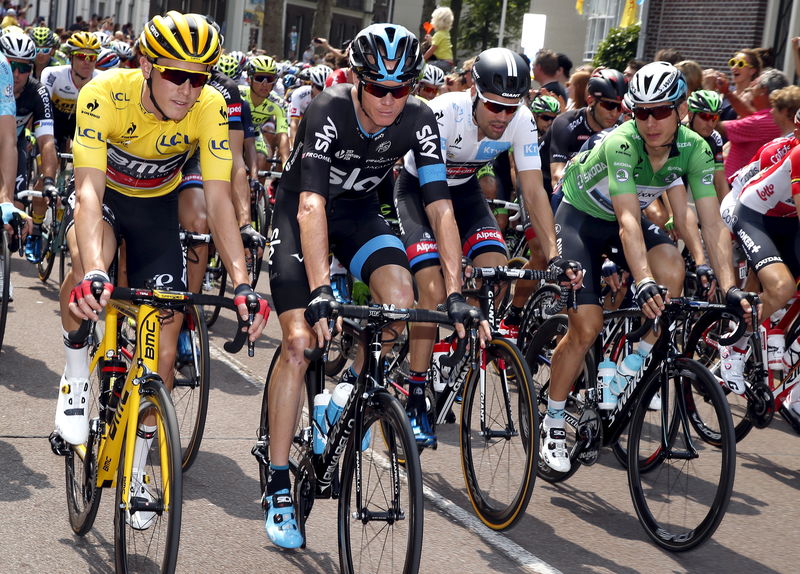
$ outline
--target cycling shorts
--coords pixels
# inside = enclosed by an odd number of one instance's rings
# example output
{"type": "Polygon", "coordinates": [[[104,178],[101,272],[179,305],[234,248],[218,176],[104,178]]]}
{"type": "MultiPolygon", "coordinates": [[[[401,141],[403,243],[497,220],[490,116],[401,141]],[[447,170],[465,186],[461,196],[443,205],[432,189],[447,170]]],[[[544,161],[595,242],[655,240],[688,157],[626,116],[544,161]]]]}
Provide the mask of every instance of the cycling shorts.
{"type": "Polygon", "coordinates": [[[25,130],[17,137],[17,147],[18,157],[16,177],[15,188],[15,192],[18,193],[29,188],[30,178],[30,173],[28,167],[28,156],[30,148],[30,142],[25,134],[25,130]]]}
{"type": "Polygon", "coordinates": [[[778,217],[764,215],[739,203],[734,210],[734,215],[732,219],[732,228],[739,244],[744,252],[750,267],[757,272],[769,265],[775,263],[782,263],[786,265],[794,277],[798,277],[800,273],[800,232],[797,217],[778,217]]]}
{"type": "Polygon", "coordinates": [[[182,168],[182,179],[177,188],[178,191],[191,187],[203,188],[203,181],[200,163],[200,154],[198,149],[185,163],[182,168]]]}
{"type": "MultiPolygon", "coordinates": [[[[179,236],[178,213],[178,193],[174,191],[165,195],[151,198],[136,198],[125,195],[107,187],[103,199],[103,220],[112,227],[118,246],[124,239],[125,247],[128,285],[137,288],[162,288],[186,291],[185,263],[183,251],[179,236]]],[[[69,196],[65,213],[66,230],[74,224],[75,193],[69,196]]]]}
{"type": "MultiPolygon", "coordinates": [[[[471,259],[486,252],[494,252],[508,255],[504,238],[475,178],[470,178],[466,183],[450,187],[455,218],[461,240],[463,255],[471,259]]],[[[421,269],[440,264],[438,250],[432,227],[425,211],[418,179],[403,169],[395,184],[395,202],[402,232],[403,241],[411,268],[415,273],[421,269]]]]}
{"type": "MultiPolygon", "coordinates": [[[[408,269],[408,263],[402,243],[392,232],[388,224],[380,214],[380,204],[376,193],[355,199],[335,198],[329,205],[327,218],[328,222],[328,237],[331,251],[353,276],[368,285],[373,272],[384,265],[397,265],[408,269]]],[[[294,309],[305,308],[311,297],[301,247],[299,225],[297,221],[300,194],[279,188],[273,214],[269,257],[270,285],[275,307],[278,314],[294,309]]]]}
{"type": "MultiPolygon", "coordinates": [[[[583,288],[577,292],[577,304],[582,305],[601,305],[600,294],[601,267],[606,256],[614,260],[621,269],[628,269],[619,235],[619,225],[617,221],[608,221],[596,218],[581,211],[565,201],[560,204],[555,217],[555,227],[557,243],[561,257],[580,262],[584,269],[583,288]]],[[[665,232],[642,215],[642,230],[647,251],[661,244],[675,245],[665,232]]]]}

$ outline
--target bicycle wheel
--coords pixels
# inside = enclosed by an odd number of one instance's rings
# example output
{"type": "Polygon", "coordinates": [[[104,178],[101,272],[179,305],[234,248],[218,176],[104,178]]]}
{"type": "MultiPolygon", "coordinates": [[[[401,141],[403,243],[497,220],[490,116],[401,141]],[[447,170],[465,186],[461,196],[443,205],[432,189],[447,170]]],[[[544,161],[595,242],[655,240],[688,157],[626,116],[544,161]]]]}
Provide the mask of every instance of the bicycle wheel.
{"type": "MultiPolygon", "coordinates": [[[[93,525],[101,498],[102,490],[96,484],[98,464],[97,457],[100,440],[99,423],[99,400],[101,381],[96,369],[90,373],[88,384],[89,395],[87,404],[89,411],[89,438],[85,445],[71,446],[65,458],[65,469],[67,504],[70,524],[74,532],[81,536],[87,533],[93,525]]],[[[91,353],[92,357],[97,349],[97,344],[93,343],[91,353]]]]}
{"type": "Polygon", "coordinates": [[[59,284],[63,284],[65,278],[68,271],[66,266],[68,265],[67,260],[69,258],[70,254],[66,241],[62,244],[59,256],[59,284]]]}
{"type": "Polygon", "coordinates": [[[352,434],[342,462],[341,484],[342,488],[338,511],[338,533],[341,572],[348,574],[358,572],[382,572],[410,573],[419,571],[423,531],[423,502],[421,469],[413,434],[403,409],[399,402],[387,393],[378,391],[369,398],[363,414],[363,435],[352,434]],[[370,429],[370,446],[362,452],[362,439],[370,429]],[[405,463],[400,465],[400,452],[405,453],[405,463]]]}
{"type": "Polygon", "coordinates": [[[43,230],[43,235],[42,258],[37,264],[37,270],[39,279],[43,282],[47,281],[51,273],[54,266],[56,253],[55,249],[58,236],[57,232],[58,226],[58,222],[52,220],[53,209],[49,209],[51,222],[43,230]]]}
{"type": "MultiPolygon", "coordinates": [[[[730,412],[721,387],[708,370],[696,361],[679,357],[669,369],[642,382],[646,385],[630,424],[629,459],[628,471],[630,492],[637,515],[646,532],[656,544],[670,551],[685,551],[697,546],[709,538],[717,528],[725,514],[734,482],[736,442],[730,412]],[[645,432],[647,408],[641,408],[659,391],[664,395],[671,392],[676,393],[679,425],[677,433],[645,432]],[[709,412],[705,415],[707,421],[713,417],[715,428],[719,429],[719,447],[708,444],[699,434],[689,420],[692,388],[700,388],[709,399],[709,412]],[[634,463],[638,458],[657,451],[659,465],[649,473],[640,472],[639,465],[634,463]]],[[[662,429],[670,423],[669,413],[664,408],[659,424],[662,429]]]]}
{"type": "Polygon", "coordinates": [[[485,525],[495,530],[504,530],[514,525],[524,514],[533,491],[536,465],[539,451],[538,412],[532,388],[530,372],[518,348],[505,338],[495,338],[486,347],[486,368],[470,372],[464,389],[461,416],[461,458],[467,492],[477,515],[485,525]],[[484,376],[483,386],[479,376],[482,372],[484,376]]]}
{"type": "MultiPolygon", "coordinates": [[[[157,429],[148,450],[144,456],[137,452],[133,457],[144,460],[139,480],[125,476],[125,468],[132,465],[134,461],[126,461],[124,445],[119,462],[115,506],[115,560],[117,572],[147,572],[174,573],[177,559],[181,524],[182,502],[182,481],[180,441],[178,433],[178,424],[168,391],[158,378],[153,377],[140,385],[141,404],[138,413],[132,413],[127,423],[139,425],[154,418],[157,429]],[[127,488],[133,488],[130,500],[131,509],[125,508],[122,490],[127,488]]],[[[137,438],[137,446],[144,440],[137,438]]]]}
{"type": "MultiPolygon", "coordinates": [[[[227,278],[227,274],[221,258],[217,252],[213,252],[209,257],[202,288],[203,293],[224,296],[227,278]]],[[[207,328],[211,328],[219,316],[222,307],[217,306],[205,308],[203,312],[207,328]]]]}
{"type": "MultiPolygon", "coordinates": [[[[737,394],[732,392],[724,386],[721,376],[721,364],[718,341],[721,336],[733,330],[729,321],[722,318],[719,311],[711,311],[703,314],[694,324],[687,338],[683,354],[687,357],[695,359],[707,368],[721,386],[729,404],[729,408],[734,422],[734,429],[737,442],[745,438],[752,429],[754,425],[746,396],[737,394]]],[[[745,361],[744,377],[749,381],[754,381],[757,377],[752,349],[749,349],[745,361]]],[[[693,418],[697,425],[703,425],[702,416],[703,409],[697,409],[693,418]]],[[[706,397],[699,397],[703,399],[698,404],[706,402],[706,397]]],[[[713,433],[706,435],[713,441],[713,433]]],[[[698,432],[702,431],[702,426],[698,426],[698,432]]]]}
{"type": "Polygon", "coordinates": [[[178,423],[182,453],[182,467],[184,471],[188,470],[196,458],[203,436],[208,406],[211,364],[209,346],[209,339],[204,317],[196,305],[187,308],[184,318],[184,329],[188,334],[191,352],[183,357],[179,351],[175,362],[173,387],[171,395],[178,423]]]}
{"type": "MultiPolygon", "coordinates": [[[[306,374],[304,395],[301,399],[298,408],[296,431],[289,455],[289,462],[290,470],[293,474],[297,472],[298,465],[311,443],[311,411],[313,403],[314,393],[313,373],[311,367],[306,374]]],[[[259,426],[257,433],[257,443],[252,452],[259,461],[259,473],[261,493],[265,490],[267,484],[269,472],[269,391],[274,370],[277,366],[281,351],[281,346],[277,346],[268,372],[262,397],[262,402],[259,426]]]]}
{"type": "Polygon", "coordinates": [[[268,196],[266,191],[259,191],[254,203],[255,213],[251,214],[254,227],[261,234],[266,237],[268,234],[271,217],[271,208],[269,202],[268,196]]]}
{"type": "Polygon", "coordinates": [[[2,350],[10,296],[10,256],[7,233],[0,227],[0,350],[2,350]]]}
{"type": "Polygon", "coordinates": [[[520,327],[517,344],[524,353],[540,325],[549,317],[544,312],[545,309],[553,305],[556,300],[560,299],[560,290],[558,286],[551,284],[544,284],[529,298],[525,305],[523,312],[523,317],[520,327]]]}
{"type": "MultiPolygon", "coordinates": [[[[568,324],[567,317],[563,315],[556,315],[542,323],[531,342],[526,355],[526,360],[530,370],[534,396],[539,408],[539,419],[545,416],[549,389],[552,355],[555,348],[566,332],[568,324]]],[[[577,471],[581,464],[579,456],[582,439],[573,425],[565,424],[567,447],[570,453],[571,469],[566,472],[553,471],[537,454],[537,475],[548,482],[554,483],[568,479],[577,471]]],[[[594,385],[596,371],[591,354],[586,354],[582,371],[568,396],[565,409],[573,420],[581,420],[585,409],[584,391],[594,385]]]]}

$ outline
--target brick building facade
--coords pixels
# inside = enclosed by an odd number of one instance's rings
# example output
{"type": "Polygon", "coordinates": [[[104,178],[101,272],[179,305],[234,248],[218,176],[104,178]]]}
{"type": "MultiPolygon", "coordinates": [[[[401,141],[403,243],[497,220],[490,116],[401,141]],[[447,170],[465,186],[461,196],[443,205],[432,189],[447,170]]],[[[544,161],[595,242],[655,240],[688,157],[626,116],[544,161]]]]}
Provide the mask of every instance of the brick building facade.
{"type": "Polygon", "coordinates": [[[763,46],[768,0],[649,0],[644,29],[644,60],[652,60],[657,50],[664,48],[676,48],[688,59],[697,61],[703,68],[712,67],[727,70],[727,62],[736,51],[743,48],[755,48],[763,46]]]}

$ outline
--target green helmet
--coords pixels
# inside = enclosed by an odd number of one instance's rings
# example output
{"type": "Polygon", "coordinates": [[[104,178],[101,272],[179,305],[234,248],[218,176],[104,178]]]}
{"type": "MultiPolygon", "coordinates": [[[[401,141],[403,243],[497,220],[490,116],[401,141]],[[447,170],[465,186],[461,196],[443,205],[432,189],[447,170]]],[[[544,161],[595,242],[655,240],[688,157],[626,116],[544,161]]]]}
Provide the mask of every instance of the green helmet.
{"type": "Polygon", "coordinates": [[[257,74],[277,74],[277,66],[275,61],[271,56],[261,55],[250,59],[247,66],[248,77],[257,74]]]}
{"type": "Polygon", "coordinates": [[[28,33],[38,48],[50,48],[59,46],[60,42],[59,38],[50,28],[42,26],[43,27],[33,27],[28,33]]]}
{"type": "Polygon", "coordinates": [[[546,95],[537,95],[532,101],[530,107],[532,113],[537,114],[546,113],[558,115],[560,112],[560,103],[556,98],[546,95]]]}
{"type": "Polygon", "coordinates": [[[213,68],[231,79],[236,79],[239,68],[239,60],[227,53],[222,55],[213,68]]]}
{"type": "Polygon", "coordinates": [[[688,97],[688,107],[689,111],[694,113],[703,112],[713,114],[718,114],[721,108],[723,99],[721,94],[715,91],[707,90],[696,90],[688,97]]]}

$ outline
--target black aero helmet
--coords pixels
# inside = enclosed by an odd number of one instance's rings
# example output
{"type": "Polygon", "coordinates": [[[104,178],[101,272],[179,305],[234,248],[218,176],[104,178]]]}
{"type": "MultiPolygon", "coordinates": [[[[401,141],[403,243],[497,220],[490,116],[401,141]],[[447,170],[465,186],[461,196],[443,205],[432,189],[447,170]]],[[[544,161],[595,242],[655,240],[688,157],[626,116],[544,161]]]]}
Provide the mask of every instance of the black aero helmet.
{"type": "Polygon", "coordinates": [[[627,90],[627,83],[622,73],[617,70],[609,68],[602,68],[594,71],[588,81],[587,88],[587,93],[598,99],[603,98],[617,101],[621,101],[627,90]]]}
{"type": "Polygon", "coordinates": [[[489,93],[508,98],[520,98],[527,94],[530,88],[530,67],[520,55],[506,48],[491,48],[478,55],[472,67],[472,76],[476,87],[482,93],[489,93]]]}
{"type": "Polygon", "coordinates": [[[415,82],[419,77],[425,63],[417,38],[403,26],[392,24],[372,24],[358,33],[350,46],[350,66],[359,78],[376,82],[397,82],[404,83],[415,82]]]}

